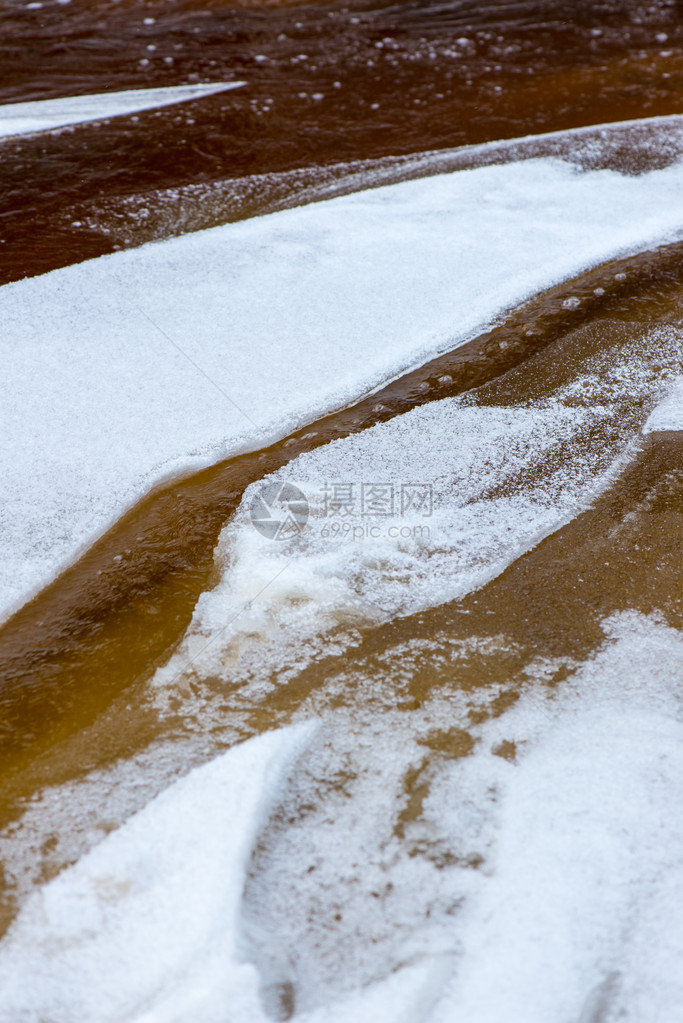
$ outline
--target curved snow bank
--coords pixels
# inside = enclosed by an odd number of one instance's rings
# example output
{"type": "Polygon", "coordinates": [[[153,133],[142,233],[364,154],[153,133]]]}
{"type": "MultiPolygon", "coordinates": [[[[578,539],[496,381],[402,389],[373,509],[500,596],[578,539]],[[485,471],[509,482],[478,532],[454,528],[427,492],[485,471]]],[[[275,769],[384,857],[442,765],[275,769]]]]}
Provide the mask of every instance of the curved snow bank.
{"type": "Polygon", "coordinates": [[[242,86],[243,82],[211,83],[119,91],[0,105],[0,138],[45,131],[96,120],[100,120],[162,107],[205,97],[213,94],[242,86]]]}
{"type": "MultiPolygon", "coordinates": [[[[127,247],[213,227],[225,223],[358,191],[422,177],[532,159],[556,157],[584,171],[606,169],[635,174],[662,168],[683,158],[683,115],[669,115],[591,126],[441,150],[303,168],[173,186],[110,199],[103,197],[78,208],[78,219],[127,247]]],[[[75,213],[67,209],[62,212],[65,222],[73,221],[75,213]]]]}
{"type": "Polygon", "coordinates": [[[286,770],[304,746],[311,729],[300,728],[264,735],[235,748],[175,783],[75,865],[32,896],[4,939],[0,952],[0,1019],[5,1023],[51,1020],[55,1023],[126,1021],[165,1023],[178,1020],[224,1023],[228,1004],[231,1022],[255,1023],[260,1017],[257,971],[240,956],[239,913],[248,857],[286,770]]]}
{"type": "Polygon", "coordinates": [[[490,581],[523,553],[584,510],[620,469],[651,410],[678,379],[683,358],[683,331],[661,327],[647,333],[599,324],[575,334],[555,356],[555,368],[561,377],[564,362],[572,367],[572,380],[553,386],[547,361],[535,371],[545,382],[545,396],[514,404],[487,403],[486,391],[433,402],[374,427],[302,455],[246,490],[239,508],[222,533],[214,556],[221,573],[220,583],[200,597],[186,639],[169,663],[155,674],[155,685],[174,690],[179,676],[228,679],[238,682],[271,666],[301,665],[323,635],[346,625],[382,621],[455,600],[490,581]]]}
{"type": "Polygon", "coordinates": [[[582,173],[558,159],[540,159],[470,170],[389,186],[104,257],[0,288],[0,319],[3,329],[1,506],[0,554],[4,567],[0,606],[6,614],[55,576],[127,508],[161,479],[274,439],[481,331],[497,314],[543,288],[610,257],[678,238],[683,228],[683,162],[636,177],[605,170],[582,173]]]}

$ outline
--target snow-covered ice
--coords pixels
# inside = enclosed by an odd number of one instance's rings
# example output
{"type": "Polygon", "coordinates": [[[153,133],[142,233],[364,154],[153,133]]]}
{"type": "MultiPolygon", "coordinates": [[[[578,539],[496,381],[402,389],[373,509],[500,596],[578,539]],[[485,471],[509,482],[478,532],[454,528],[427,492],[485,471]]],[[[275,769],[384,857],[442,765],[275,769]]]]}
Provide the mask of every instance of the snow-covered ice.
{"type": "Polygon", "coordinates": [[[402,847],[391,829],[404,801],[403,773],[418,749],[405,716],[349,721],[335,711],[317,731],[296,728],[252,739],[178,781],[76,864],[31,896],[0,946],[1,1021],[107,1023],[261,1023],[280,1017],[265,996],[281,946],[290,981],[289,1007],[301,1023],[506,1023],[511,1019],[542,1023],[555,1019],[677,1022],[680,1018],[683,939],[679,909],[683,886],[683,829],[677,809],[683,796],[683,706],[677,685],[683,669],[683,645],[679,633],[653,618],[625,612],[604,623],[606,642],[559,690],[530,684],[514,708],[483,726],[478,748],[468,757],[441,763],[423,805],[423,826],[434,841],[469,845],[486,854],[480,869],[466,868],[455,858],[438,866],[402,847]],[[502,737],[515,740],[521,753],[514,764],[491,753],[502,737]],[[269,915],[268,927],[251,934],[249,917],[256,903],[269,915]],[[349,778],[345,792],[320,784],[344,766],[349,778]],[[269,851],[265,860],[253,857],[258,846],[269,851]],[[380,902],[370,896],[392,891],[380,902]]]}
{"type": "Polygon", "coordinates": [[[247,861],[285,770],[305,744],[310,727],[272,733],[235,748],[175,783],[54,883],[35,893],[3,942],[0,954],[0,1021],[51,1020],[55,1023],[127,1021],[158,1023],[180,1019],[222,1023],[229,1003],[231,1020],[252,1023],[259,1018],[257,971],[241,959],[239,943],[239,908],[247,861]]]}
{"type": "Polygon", "coordinates": [[[243,82],[207,83],[108,92],[0,105],[0,139],[8,137],[51,130],[92,121],[97,121],[189,101],[241,86],[243,82]]]}
{"type": "Polygon", "coordinates": [[[683,379],[677,381],[665,398],[655,407],[644,426],[644,432],[649,433],[664,431],[683,431],[683,379]]]}
{"type": "Polygon", "coordinates": [[[610,641],[572,680],[553,720],[545,726],[514,773],[504,801],[491,880],[471,909],[461,935],[466,952],[457,975],[447,988],[432,1023],[460,1020],[466,1023],[500,1023],[512,1019],[543,1023],[553,1019],[675,1022],[681,1019],[683,931],[678,910],[683,892],[683,827],[678,809],[683,795],[683,718],[680,687],[683,647],[679,632],[631,613],[617,616],[605,625],[610,641]]]}
{"type": "Polygon", "coordinates": [[[469,395],[432,402],[374,427],[297,457],[277,472],[248,486],[237,512],[223,530],[215,554],[221,581],[199,598],[187,636],[172,659],[155,677],[156,686],[171,686],[190,666],[194,676],[244,679],[248,663],[259,674],[272,655],[281,668],[288,660],[301,667],[306,644],[346,623],[380,622],[455,600],[484,585],[543,538],[579,514],[615,476],[631,455],[650,410],[668,402],[677,386],[683,357],[683,331],[669,327],[652,329],[646,342],[624,329],[590,357],[591,330],[575,338],[571,353],[575,378],[538,399],[515,405],[479,404],[469,395]],[[305,498],[308,518],[301,527],[289,518],[287,499],[271,507],[279,535],[255,528],[253,517],[263,495],[283,487],[305,498]],[[247,659],[237,654],[249,638],[247,659]]]}
{"type": "Polygon", "coordinates": [[[2,335],[2,513],[0,553],[4,567],[0,606],[5,615],[48,582],[132,504],[160,480],[275,439],[475,335],[505,309],[548,286],[612,256],[680,237],[683,227],[683,162],[635,177],[608,170],[582,172],[558,158],[479,168],[397,184],[118,253],[0,288],[2,335]]]}

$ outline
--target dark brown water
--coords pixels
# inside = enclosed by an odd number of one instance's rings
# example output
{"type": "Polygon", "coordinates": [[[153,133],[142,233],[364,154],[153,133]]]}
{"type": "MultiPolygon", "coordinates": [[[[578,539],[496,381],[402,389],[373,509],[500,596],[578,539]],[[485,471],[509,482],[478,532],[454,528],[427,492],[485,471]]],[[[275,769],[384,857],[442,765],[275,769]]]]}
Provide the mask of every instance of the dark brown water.
{"type": "MultiPolygon", "coordinates": [[[[12,2],[0,14],[0,102],[197,81],[245,80],[247,87],[194,104],[0,143],[0,281],[9,281],[110,251],[123,242],[88,222],[93,203],[114,204],[161,189],[334,164],[343,161],[410,153],[604,122],[682,111],[681,11],[676,2],[639,3],[473,2],[230,7],[214,3],[103,3],[75,0],[66,6],[49,0],[37,11],[12,2]]],[[[244,212],[237,201],[223,218],[244,212]]]]}
{"type": "MultiPolygon", "coordinates": [[[[683,112],[683,18],[674,3],[524,3],[229,7],[191,3],[88,3],[74,0],[33,10],[9,3],[0,15],[0,99],[5,102],[192,81],[245,79],[247,87],[182,107],[0,142],[0,281],[11,281],[142,241],[286,205],[321,183],[337,163],[398,156],[615,120],[683,112]],[[207,214],[199,187],[220,195],[207,214]],[[152,230],[138,216],[148,206],[155,218],[152,230]]],[[[683,264],[680,245],[608,265],[532,301],[483,337],[269,449],[222,464],[153,492],[74,566],[0,629],[0,659],[3,756],[0,825],[19,819],[29,799],[45,788],[142,753],[156,741],[184,736],[189,708],[180,703],[177,718],[160,715],[145,683],[183,636],[199,594],[214,582],[213,547],[246,486],[302,451],[359,430],[424,402],[477,388],[493,402],[498,379],[513,403],[528,400],[544,368],[567,366],[580,328],[600,338],[622,328],[633,333],[682,320],[683,264]],[[579,309],[561,309],[566,294],[582,298],[579,309]]],[[[353,650],[304,670],[270,698],[227,708],[223,733],[208,740],[202,756],[233,740],[339,704],[368,702],[358,679],[372,675],[377,712],[389,704],[411,713],[448,686],[473,694],[468,712],[426,745],[425,776],[406,776],[406,821],[419,816],[429,758],[467,753],[476,740],[476,725],[514,702],[529,661],[541,657],[568,662],[586,657],[601,640],[603,616],[622,609],[656,610],[680,628],[683,449],[678,435],[654,435],[596,505],[513,564],[499,579],[462,601],[365,631],[353,650]],[[474,636],[488,641],[454,664],[444,664],[443,649],[474,636]],[[423,643],[419,658],[408,653],[414,641],[423,643]]],[[[68,861],[57,836],[33,857],[46,877],[68,861]]],[[[191,727],[215,729],[214,707],[210,718],[191,727]]],[[[15,911],[9,885],[6,919],[15,911]]],[[[515,757],[511,744],[501,746],[501,756],[515,757]]]]}
{"type": "MultiPolygon", "coordinates": [[[[245,487],[298,454],[389,419],[423,403],[479,387],[555,344],[579,325],[605,317],[635,324],[678,322],[683,284],[683,246],[673,245],[648,254],[610,263],[567,285],[555,288],[510,315],[498,328],[393,383],[359,403],[303,429],[273,447],[235,458],[155,491],[129,513],[75,565],[0,629],[0,655],[3,763],[6,769],[28,761],[89,725],[121,694],[165,659],[186,630],[197,598],[211,583],[214,549],[221,528],[239,502],[245,487]],[[562,303],[568,293],[582,301],[576,309],[564,309],[562,303]]],[[[101,762],[91,742],[83,769],[101,762]]],[[[105,742],[104,758],[110,755],[111,736],[105,742]]]]}

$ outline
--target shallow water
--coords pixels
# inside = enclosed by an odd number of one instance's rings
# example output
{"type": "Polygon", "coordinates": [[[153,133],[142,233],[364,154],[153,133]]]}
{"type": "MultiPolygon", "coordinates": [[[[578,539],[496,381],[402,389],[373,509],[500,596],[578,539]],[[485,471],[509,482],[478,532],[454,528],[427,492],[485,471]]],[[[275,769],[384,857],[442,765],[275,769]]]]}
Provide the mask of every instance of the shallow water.
{"type": "MultiPolygon", "coordinates": [[[[79,562],[2,628],[3,718],[3,762],[10,771],[88,725],[121,694],[167,655],[187,627],[195,602],[213,575],[213,550],[222,524],[236,507],[247,485],[297,455],[341,436],[352,434],[426,403],[476,387],[556,344],[572,329],[599,316],[635,324],[677,323],[680,309],[680,246],[674,245],[657,252],[609,264],[544,295],[513,314],[491,332],[395,382],[354,406],[305,428],[271,448],[231,460],[159,489],[132,511],[79,562]],[[566,294],[580,303],[566,309],[566,294]]],[[[97,755],[89,743],[89,763],[97,755]]]]}
{"type": "MultiPolygon", "coordinates": [[[[11,870],[47,877],[99,833],[103,821],[129,811],[181,769],[242,738],[299,719],[347,709],[362,719],[393,708],[421,732],[425,727],[469,751],[479,724],[516,702],[522,680],[541,662],[551,666],[545,684],[561,679],[603,641],[602,621],[612,613],[630,609],[663,613],[672,625],[680,625],[678,510],[681,447],[677,434],[649,434],[591,508],[510,565],[499,578],[454,603],[375,624],[359,619],[320,648],[276,644],[277,677],[246,648],[237,663],[229,655],[222,680],[212,659],[225,642],[222,626],[205,670],[200,655],[172,660],[151,690],[145,680],[186,628],[199,593],[219,579],[212,549],[229,507],[236,505],[247,483],[328,439],[356,434],[379,420],[389,424],[411,407],[433,408],[422,382],[431,381],[440,398],[466,390],[467,404],[522,409],[580,381],[592,356],[598,382],[618,353],[628,371],[617,388],[615,411],[620,430],[608,443],[597,421],[568,436],[545,468],[529,448],[516,487],[549,489],[544,477],[559,455],[564,473],[576,458],[593,473],[603,471],[646,417],[653,398],[634,404],[638,364],[647,367],[657,394],[668,372],[677,370],[681,286],[677,278],[678,246],[659,254],[611,265],[570,284],[572,294],[593,294],[600,280],[606,289],[593,313],[557,312],[559,295],[545,296],[480,341],[391,386],[386,393],[318,424],[315,439],[307,428],[302,439],[208,470],[147,500],[74,569],[4,627],[15,689],[4,690],[5,720],[10,723],[4,784],[6,821],[47,783],[75,783],[77,791],[46,814],[42,796],[13,840],[14,824],[4,833],[11,870]],[[126,564],[115,590],[96,572],[139,531],[156,539],[126,564]],[[444,689],[465,702],[455,718],[440,705],[444,689]],[[651,334],[658,322],[675,347],[659,352],[651,334]],[[52,636],[49,645],[34,645],[38,622],[52,636]],[[36,827],[41,838],[30,840],[35,852],[26,857],[26,840],[36,827]],[[502,366],[486,356],[503,343],[502,366]],[[520,322],[534,333],[520,342],[520,322]],[[436,720],[423,709],[436,699],[436,720]],[[453,380],[438,385],[446,369],[453,380]]],[[[501,755],[514,756],[514,741],[500,740],[501,755]]],[[[578,404],[605,402],[598,391],[578,404]]]]}
{"type": "MultiPolygon", "coordinates": [[[[248,849],[239,903],[240,955],[257,969],[260,1010],[272,1019],[322,1012],[376,983],[428,964],[413,1018],[504,1019],[509,1004],[533,1018],[644,1019],[679,948],[676,927],[661,957],[647,945],[667,902],[644,867],[661,846],[663,875],[677,858],[680,835],[664,822],[676,798],[675,772],[649,764],[662,734],[662,758],[678,763],[683,447],[678,425],[643,434],[644,423],[680,371],[683,334],[681,245],[674,244],[601,266],[532,300],[475,340],[275,444],[158,488],[0,630],[4,754],[0,837],[5,873],[3,923],[28,906],[0,955],[0,975],[14,960],[39,979],[29,1019],[64,1018],[101,995],[107,969],[126,946],[82,945],[89,972],[57,958],[67,996],[49,974],[64,922],[47,914],[36,928],[30,893],[82,857],[179,776],[242,741],[304,721],[319,727],[284,769],[248,849]],[[354,464],[358,483],[429,484],[445,517],[427,543],[377,545],[338,533],[324,544],[258,545],[247,513],[262,477],[274,472],[304,488],[331,481],[348,485],[354,464]],[[431,471],[418,440],[460,430],[471,433],[431,471]],[[536,903],[516,843],[525,844],[557,917],[549,926],[536,903]],[[575,908],[553,881],[584,857],[599,866],[572,874],[575,908]],[[610,763],[630,779],[633,815],[620,804],[610,763]],[[600,855],[622,828],[632,860],[600,855]],[[531,973],[505,958],[518,933],[531,973]],[[501,911],[519,891],[517,931],[501,911]],[[558,942],[556,959],[543,967],[542,942],[558,942]],[[631,945],[613,936],[635,914],[631,945]],[[559,810],[532,816],[539,795],[559,810]],[[500,976],[481,950],[499,949],[500,976]],[[548,851],[543,844],[555,829],[564,841],[548,851]],[[599,927],[585,907],[601,904],[599,927]],[[577,962],[571,979],[558,965],[577,962]],[[574,832],[565,819],[589,822],[574,832]]],[[[427,151],[608,121],[681,111],[680,17],[674,4],[584,4],[568,12],[553,4],[220,7],[203,4],[86,3],[4,10],[2,100],[11,101],[196,80],[246,79],[248,87],[193,105],[2,142],[1,274],[5,282],[114,250],[367,186],[485,161],[485,157],[427,151]]],[[[632,175],[681,157],[672,149],[613,145],[605,163],[632,175]]],[[[144,977],[122,1010],[126,1019],[148,1002],[144,977]]],[[[193,1006],[163,1019],[217,1019],[193,1006]]],[[[670,1014],[680,994],[672,977],[661,1003],[670,1014]]],[[[81,881],[63,872],[65,891],[82,900],[81,881]]],[[[107,890],[108,906],[132,883],[126,876],[107,890]]],[[[20,1002],[0,1002],[0,1019],[13,1019],[20,1002]]],[[[151,827],[149,872],[160,862],[151,827]]],[[[361,1020],[362,1003],[337,1017],[361,1020]]],[[[589,143],[577,163],[593,159],[589,143]]]]}
{"type": "MultiPolygon", "coordinates": [[[[148,687],[134,686],[109,712],[14,781],[25,786],[49,771],[54,782],[62,771],[63,784],[36,794],[19,821],[2,832],[5,860],[23,893],[80,854],[189,765],[204,761],[238,740],[294,722],[319,720],[323,728],[281,793],[253,851],[240,916],[248,957],[260,971],[263,1005],[277,1018],[322,1007],[416,959],[458,953],[467,915],[461,915],[494,870],[499,839],[495,806],[510,778],[508,765],[524,764],[554,715],[596,657],[610,657],[604,637],[641,651],[644,665],[631,655],[604,679],[596,667],[599,689],[623,712],[629,688],[638,682],[647,708],[661,690],[677,694],[678,662],[669,667],[661,649],[681,627],[680,559],[683,467],[680,433],[654,433],[639,441],[617,479],[577,517],[510,564],[497,578],[458,600],[375,624],[360,617],[335,628],[322,647],[300,631],[297,645],[260,638],[249,623],[252,640],[236,654],[228,642],[219,587],[206,596],[218,604],[220,626],[215,636],[205,628],[216,617],[206,599],[185,646],[148,687]],[[648,663],[660,665],[657,691],[642,673],[648,663]],[[192,632],[206,638],[193,647],[192,632]]],[[[579,381],[584,366],[620,350],[631,370],[639,361],[655,384],[681,339],[680,327],[665,327],[665,350],[658,349],[650,327],[600,318],[555,342],[508,374],[470,394],[476,408],[523,408],[579,381]]],[[[625,442],[650,405],[633,402],[635,373],[620,377],[618,359],[606,381],[593,377],[590,387],[611,389],[619,429],[615,435],[608,418],[568,437],[566,447],[538,459],[533,444],[504,487],[528,489],[561,466],[562,477],[599,470],[625,442]]],[[[586,699],[578,694],[578,713],[586,712],[586,699]]]]}

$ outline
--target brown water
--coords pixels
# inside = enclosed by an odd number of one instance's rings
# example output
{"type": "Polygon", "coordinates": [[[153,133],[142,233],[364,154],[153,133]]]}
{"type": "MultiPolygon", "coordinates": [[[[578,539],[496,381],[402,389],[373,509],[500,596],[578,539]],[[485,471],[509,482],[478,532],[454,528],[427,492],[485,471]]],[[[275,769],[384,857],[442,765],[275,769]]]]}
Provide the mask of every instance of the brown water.
{"type": "MultiPolygon", "coordinates": [[[[675,244],[655,253],[609,264],[528,304],[487,335],[401,379],[356,406],[321,421],[269,449],[229,461],[158,490],[126,516],[83,559],[6,624],[2,631],[4,753],[2,818],[9,823],[44,786],[66,783],[151,750],[160,742],[192,740],[185,766],[253,733],[344,706],[378,713],[390,707],[420,713],[446,689],[471,693],[465,717],[429,740],[435,756],[475,743],[476,725],[505,709],[540,657],[557,664],[549,683],[559,680],[603,639],[601,620],[618,609],[660,610],[677,627],[681,613],[680,569],[683,447],[678,435],[652,435],[615,485],[590,510],[513,564],[500,578],[466,599],[382,626],[363,628],[340,658],[338,649],[264,692],[240,694],[232,684],[206,689],[178,676],[169,702],[150,697],[146,682],[154,668],[165,662],[188,626],[197,597],[215,581],[213,551],[218,534],[248,484],[303,451],[372,425],[430,400],[467,390],[479,403],[516,405],[534,399],[544,389],[575,378],[591,351],[634,344],[647,361],[649,330],[656,324],[680,326],[683,291],[681,248],[675,244]],[[583,311],[562,309],[563,295],[582,297],[583,311]],[[373,678],[370,695],[359,680],[373,678]]],[[[58,828],[38,857],[49,875],[65,861],[58,828]]],[[[501,756],[515,751],[502,745],[501,756]]]]}
{"type": "MultiPolygon", "coordinates": [[[[653,253],[613,262],[547,293],[512,314],[494,330],[398,380],[350,408],[304,428],[270,448],[230,460],[160,488],[132,510],[74,566],[17,614],[0,630],[0,652],[3,767],[11,771],[91,724],[116,698],[165,660],[187,628],[196,599],[211,583],[214,547],[220,530],[249,484],[303,452],[396,416],[415,406],[477,387],[554,345],[579,325],[603,317],[644,324],[677,322],[683,290],[683,246],[673,244],[653,253]],[[567,294],[581,301],[576,309],[562,308],[567,294]]],[[[127,751],[128,735],[121,750],[107,733],[103,757],[127,751]]],[[[96,745],[90,742],[82,770],[100,763],[96,745]]],[[[58,769],[50,760],[50,773],[58,769]]]]}
{"type": "MultiPolygon", "coordinates": [[[[682,111],[681,12],[675,3],[580,2],[568,6],[558,2],[485,2],[320,5],[227,7],[216,3],[123,3],[74,0],[66,7],[50,0],[38,11],[12,2],[0,14],[0,102],[194,81],[246,80],[247,87],[187,106],[0,143],[0,281],[8,281],[101,254],[126,243],[92,215],[93,203],[120,209],[124,202],[159,190],[329,165],[344,161],[403,154],[631,118],[682,111]]],[[[244,214],[240,195],[221,218],[244,214]]],[[[255,182],[249,212],[258,209],[261,183],[255,182]]]]}
{"type": "MultiPolygon", "coordinates": [[[[482,402],[525,402],[552,372],[572,376],[575,345],[613,343],[615,331],[634,344],[655,324],[681,324],[683,291],[682,247],[670,248],[607,265],[532,301],[486,335],[263,452],[248,454],[157,490],[119,522],[93,549],[0,629],[3,760],[0,820],[6,840],[25,809],[47,786],[73,781],[171,741],[201,736],[184,759],[186,766],[253,732],[346,705],[378,715],[388,708],[414,714],[416,735],[424,732],[425,764],[405,778],[406,803],[398,829],[419,818],[434,758],[465,755],[477,742],[477,726],[513,703],[539,657],[554,665],[545,683],[555,685],[602,640],[602,618],[617,610],[657,611],[680,629],[683,450],[679,435],[650,436],[616,483],[590,509],[514,563],[502,576],[464,600],[362,631],[343,654],[313,663],[263,699],[224,694],[204,705],[179,699],[174,717],[151,700],[146,682],[183,636],[199,594],[215,581],[213,545],[247,485],[302,451],[369,426],[427,401],[474,389],[482,402]],[[466,695],[465,707],[445,730],[432,728],[426,706],[454,688],[466,695]],[[578,309],[561,308],[567,294],[582,299],[578,309]]],[[[215,4],[94,4],[74,0],[67,8],[47,3],[40,11],[9,4],[0,16],[0,99],[8,101],[199,80],[246,79],[247,87],[190,106],[0,143],[0,281],[8,281],[178,231],[178,193],[191,208],[185,230],[288,204],[326,179],[332,165],[682,110],[681,14],[675,4],[578,4],[571,8],[555,3],[423,4],[222,8],[215,4]],[[200,223],[192,191],[198,187],[217,190],[221,198],[200,223]]],[[[69,826],[58,820],[36,849],[26,849],[31,877],[49,877],[83,849],[64,842],[69,826]]],[[[11,876],[6,891],[6,921],[16,909],[11,876]]],[[[500,756],[515,757],[514,743],[500,744],[500,756]]]]}

